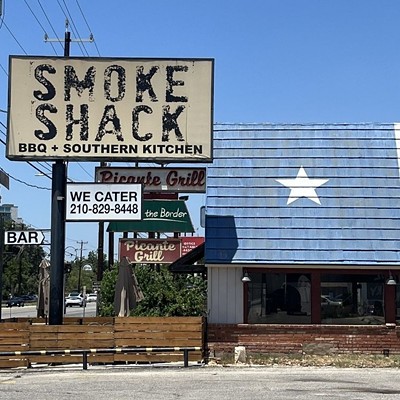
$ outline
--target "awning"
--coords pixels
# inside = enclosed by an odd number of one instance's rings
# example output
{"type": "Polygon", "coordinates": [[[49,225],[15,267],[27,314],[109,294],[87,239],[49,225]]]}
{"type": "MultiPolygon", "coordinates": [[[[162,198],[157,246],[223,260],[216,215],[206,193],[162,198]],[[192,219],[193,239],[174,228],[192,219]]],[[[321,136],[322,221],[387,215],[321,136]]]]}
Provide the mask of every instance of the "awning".
{"type": "Polygon", "coordinates": [[[204,258],[205,243],[201,244],[174,262],[170,264],[168,268],[171,272],[178,273],[206,273],[206,268],[204,264],[194,264],[204,258]]]}
{"type": "Polygon", "coordinates": [[[194,230],[185,201],[181,200],[144,200],[142,204],[142,220],[136,221],[113,221],[109,223],[107,230],[109,232],[173,232],[192,233],[194,230]]]}

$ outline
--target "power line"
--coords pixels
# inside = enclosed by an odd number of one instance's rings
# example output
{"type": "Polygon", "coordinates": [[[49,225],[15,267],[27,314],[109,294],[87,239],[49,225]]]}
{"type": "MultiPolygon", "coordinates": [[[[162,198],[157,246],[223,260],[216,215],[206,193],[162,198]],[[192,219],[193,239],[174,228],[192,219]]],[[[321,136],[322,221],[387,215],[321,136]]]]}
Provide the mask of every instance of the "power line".
{"type": "Polygon", "coordinates": [[[6,70],[3,66],[4,65],[0,64],[0,68],[3,70],[7,77],[8,77],[8,74],[6,70]]]}
{"type": "MultiPolygon", "coordinates": [[[[76,25],[75,24],[74,19],[73,19],[71,14],[65,1],[66,0],[63,0],[64,5],[69,16],[71,22],[76,32],[76,37],[77,39],[81,38],[81,36],[76,25]]],[[[89,56],[89,54],[83,41],[79,43],[81,43],[84,50],[85,50],[86,56],[89,56]]],[[[83,51],[82,53],[85,55],[83,51]]]]}
{"type": "MultiPolygon", "coordinates": [[[[76,0],[76,3],[78,7],[85,22],[91,36],[94,40],[93,34],[92,36],[92,31],[85,16],[79,3],[78,0],[76,0]]],[[[100,53],[99,50],[97,46],[97,43],[93,40],[98,54],[100,57],[100,53]]]]}
{"type": "Polygon", "coordinates": [[[31,187],[36,189],[45,190],[50,190],[50,188],[43,187],[35,185],[30,184],[24,181],[17,178],[16,178],[1,168],[0,169],[1,171],[9,177],[14,180],[29,187],[31,187]]]}
{"type": "Polygon", "coordinates": [[[93,175],[88,172],[82,165],[81,163],[77,162],[77,165],[92,179],[93,179],[93,175]]]}
{"type": "Polygon", "coordinates": [[[0,24],[0,29],[1,29],[5,16],[5,0],[4,1],[4,12],[2,13],[3,10],[1,8],[2,7],[1,0],[0,0],[0,15],[1,19],[0,24]]]}
{"type": "Polygon", "coordinates": [[[64,51],[64,49],[63,42],[59,39],[57,34],[50,20],[49,19],[45,10],[40,2],[40,0],[38,0],[38,3],[45,17],[51,28],[54,35],[58,40],[57,40],[61,46],[64,51]]]}
{"type": "Polygon", "coordinates": [[[15,36],[10,29],[3,19],[3,24],[6,28],[10,34],[22,50],[23,51],[25,55],[29,55],[27,53],[15,36]]]}
{"type": "MultiPolygon", "coordinates": [[[[62,11],[63,12],[66,19],[66,22],[67,28],[70,20],[72,24],[71,28],[72,32],[75,36],[77,39],[80,37],[77,31],[76,30],[75,25],[72,18],[66,5],[65,5],[66,9],[66,12],[63,8],[59,0],[57,0],[59,6],[62,11]]],[[[77,41],[78,45],[83,55],[85,55],[85,53],[82,47],[83,45],[80,40],[78,40],[77,41]]],[[[64,3],[65,4],[65,0],[64,3]]]]}
{"type": "MultiPolygon", "coordinates": [[[[25,3],[28,8],[39,25],[42,29],[44,32],[46,36],[47,34],[47,33],[45,29],[35,14],[32,9],[29,5],[27,1],[28,0],[24,0],[25,3]]],[[[53,44],[51,42],[51,45],[55,54],[57,55],[57,52],[53,44]]]]}

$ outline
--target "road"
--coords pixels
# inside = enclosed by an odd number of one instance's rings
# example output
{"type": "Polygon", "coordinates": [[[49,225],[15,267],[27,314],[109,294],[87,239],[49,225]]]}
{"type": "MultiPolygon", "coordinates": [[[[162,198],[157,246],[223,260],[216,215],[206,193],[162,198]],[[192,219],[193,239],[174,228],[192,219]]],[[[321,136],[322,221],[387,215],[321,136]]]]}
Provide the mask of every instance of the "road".
{"type": "Polygon", "coordinates": [[[128,399],[155,400],[159,399],[168,400],[184,399],[253,400],[257,399],[270,400],[294,399],[305,400],[335,399],[352,400],[363,400],[400,399],[400,382],[397,369],[374,369],[294,367],[208,367],[190,366],[190,368],[142,366],[122,367],[97,367],[91,366],[85,371],[78,366],[59,369],[55,368],[42,370],[34,369],[8,372],[0,371],[0,399],[15,400],[27,399],[32,400],[44,400],[48,399],[67,400],[78,398],[88,400],[124,400],[128,399]]]}
{"type": "MultiPolygon", "coordinates": [[[[1,314],[3,319],[9,318],[20,317],[24,317],[33,318],[37,316],[36,304],[34,305],[27,304],[23,307],[12,307],[10,308],[3,305],[1,314]]],[[[85,316],[87,317],[92,316],[96,316],[96,305],[96,302],[87,303],[86,307],[66,307],[66,316],[77,317],[81,317],[85,316]]]]}

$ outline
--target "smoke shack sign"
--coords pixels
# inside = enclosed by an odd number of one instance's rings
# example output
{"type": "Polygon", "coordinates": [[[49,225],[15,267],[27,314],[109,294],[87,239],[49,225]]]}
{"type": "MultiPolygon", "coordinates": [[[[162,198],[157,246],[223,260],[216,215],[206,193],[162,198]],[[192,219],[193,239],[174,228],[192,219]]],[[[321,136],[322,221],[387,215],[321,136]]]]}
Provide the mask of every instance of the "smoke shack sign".
{"type": "Polygon", "coordinates": [[[120,239],[119,244],[120,247],[119,252],[119,257],[121,261],[125,257],[129,258],[130,262],[135,263],[152,264],[159,263],[164,264],[173,262],[180,258],[181,248],[181,244],[179,239],[167,238],[169,239],[120,239]]]}
{"type": "Polygon", "coordinates": [[[213,59],[178,60],[174,59],[116,59],[94,58],[61,58],[10,56],[8,135],[7,140],[7,158],[18,160],[48,160],[53,159],[99,161],[103,160],[130,161],[134,160],[185,161],[212,161],[212,127],[213,59]]]}

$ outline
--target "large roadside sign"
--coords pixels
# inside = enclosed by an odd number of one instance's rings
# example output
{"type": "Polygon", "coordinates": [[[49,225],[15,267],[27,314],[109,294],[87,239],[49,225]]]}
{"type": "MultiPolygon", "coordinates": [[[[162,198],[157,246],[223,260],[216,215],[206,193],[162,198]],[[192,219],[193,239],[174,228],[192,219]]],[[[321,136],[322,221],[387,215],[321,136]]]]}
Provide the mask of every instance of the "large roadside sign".
{"type": "Polygon", "coordinates": [[[39,245],[43,244],[45,237],[42,231],[38,230],[28,230],[24,231],[5,231],[5,245],[39,245]]]}
{"type": "Polygon", "coordinates": [[[213,98],[213,59],[137,59],[9,56],[9,100],[7,150],[7,158],[14,160],[44,160],[129,161],[212,162],[213,98]]]}
{"type": "Polygon", "coordinates": [[[66,190],[66,221],[102,221],[125,220],[140,220],[142,217],[142,185],[138,184],[127,185],[113,184],[83,183],[68,183],[66,190]]]}

